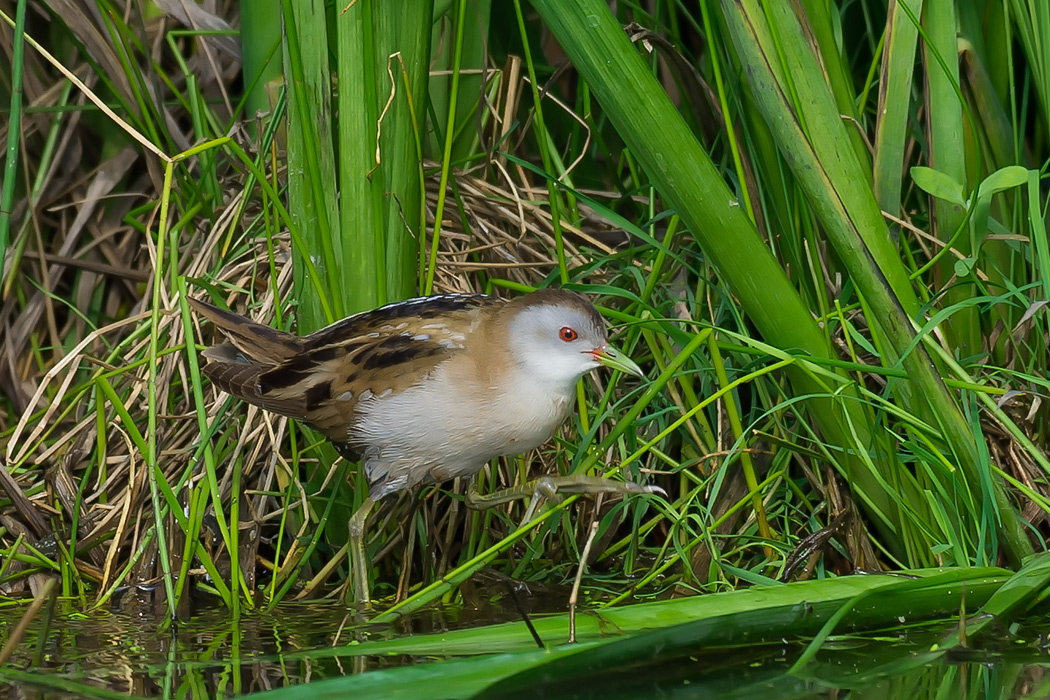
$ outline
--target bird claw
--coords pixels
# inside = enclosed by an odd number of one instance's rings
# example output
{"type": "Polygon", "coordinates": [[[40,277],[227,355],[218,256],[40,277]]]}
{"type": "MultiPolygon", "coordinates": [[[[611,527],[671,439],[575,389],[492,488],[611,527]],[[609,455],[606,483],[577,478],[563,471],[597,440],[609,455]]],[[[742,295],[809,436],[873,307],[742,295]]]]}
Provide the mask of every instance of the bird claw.
{"type": "MultiPolygon", "coordinates": [[[[640,489],[637,493],[658,495],[666,499],[669,497],[665,489],[655,485],[639,485],[640,489]]],[[[627,483],[633,483],[632,481],[627,483]]]]}
{"type": "Polygon", "coordinates": [[[547,500],[558,501],[560,500],[559,492],[560,490],[556,481],[550,477],[542,477],[534,481],[533,494],[533,498],[543,498],[547,500]]]}

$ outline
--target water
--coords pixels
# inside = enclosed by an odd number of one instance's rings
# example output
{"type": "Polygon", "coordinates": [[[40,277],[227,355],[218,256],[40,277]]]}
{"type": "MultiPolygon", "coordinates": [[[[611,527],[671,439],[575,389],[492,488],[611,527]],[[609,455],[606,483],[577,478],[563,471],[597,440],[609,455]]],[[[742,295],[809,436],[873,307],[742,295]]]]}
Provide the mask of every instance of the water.
{"type": "MultiPolygon", "coordinates": [[[[930,648],[948,631],[943,626],[919,628],[885,637],[836,637],[804,671],[791,675],[786,672],[803,648],[797,644],[775,644],[733,649],[703,650],[664,658],[658,653],[627,667],[591,669],[589,675],[560,678],[555,674],[500,678],[493,670],[503,657],[472,656],[445,661],[439,653],[355,656],[354,639],[382,640],[493,622],[507,611],[490,609],[477,613],[454,608],[419,616],[395,626],[363,630],[349,622],[341,605],[324,602],[284,605],[273,614],[249,613],[234,625],[223,608],[208,609],[174,627],[155,617],[100,611],[86,616],[67,611],[56,616],[45,633],[39,620],[31,626],[0,673],[0,697],[47,698],[111,697],[110,693],[137,697],[222,698],[342,678],[334,695],[353,697],[467,697],[480,690],[480,697],[614,700],[620,698],[711,698],[773,700],[779,698],[986,698],[1050,698],[1050,656],[1040,635],[1006,635],[979,649],[949,656],[930,654],[930,648]],[[430,680],[420,684],[419,673],[430,673],[430,680]]],[[[0,609],[0,644],[6,643],[25,608],[0,609]]],[[[1024,629],[1039,629],[1040,622],[1024,629]]]]}

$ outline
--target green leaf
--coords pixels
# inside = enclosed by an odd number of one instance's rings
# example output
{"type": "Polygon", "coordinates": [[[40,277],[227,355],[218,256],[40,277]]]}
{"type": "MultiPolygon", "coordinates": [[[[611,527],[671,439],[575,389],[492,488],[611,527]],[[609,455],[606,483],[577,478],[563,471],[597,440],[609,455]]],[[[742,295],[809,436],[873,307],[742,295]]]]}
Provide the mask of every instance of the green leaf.
{"type": "Polygon", "coordinates": [[[1026,183],[1028,176],[1028,170],[1020,166],[1015,165],[1002,168],[993,173],[983,180],[979,187],[978,198],[980,200],[1006,190],[1018,187],[1026,183]]]}
{"type": "Polygon", "coordinates": [[[545,684],[583,684],[642,659],[668,659],[696,649],[811,636],[824,629],[871,629],[953,615],[964,601],[975,606],[984,604],[1008,578],[1008,572],[995,568],[913,570],[914,580],[888,576],[859,575],[757,587],[745,590],[598,610],[576,617],[577,644],[565,644],[570,622],[567,614],[533,620],[535,630],[548,647],[539,651],[522,621],[479,628],[354,643],[325,651],[329,655],[358,657],[391,655],[476,657],[386,669],[274,690],[257,696],[269,700],[289,700],[346,697],[395,697],[408,699],[542,697],[545,684]]]}
{"type": "Polygon", "coordinates": [[[974,257],[969,257],[955,261],[954,268],[955,273],[959,278],[968,276],[971,272],[976,260],[974,257]]]}
{"type": "Polygon", "coordinates": [[[910,170],[914,183],[924,191],[936,198],[957,204],[963,207],[967,206],[962,185],[946,174],[928,167],[916,166],[910,170]]]}

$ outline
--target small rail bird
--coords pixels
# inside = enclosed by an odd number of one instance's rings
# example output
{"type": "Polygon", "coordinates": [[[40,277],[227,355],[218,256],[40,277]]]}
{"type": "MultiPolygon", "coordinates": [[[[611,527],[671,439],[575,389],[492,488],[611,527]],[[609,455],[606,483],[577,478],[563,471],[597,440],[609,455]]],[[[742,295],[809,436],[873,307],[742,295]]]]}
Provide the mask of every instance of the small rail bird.
{"type": "MultiPolygon", "coordinates": [[[[208,362],[203,371],[216,387],[272,412],[303,421],[323,433],[346,459],[362,461],[371,492],[349,523],[351,565],[357,604],[370,605],[364,542],[365,527],[374,504],[384,496],[414,486],[474,475],[492,458],[522,453],[543,444],[571,413],[577,380],[600,365],[643,377],[640,367],[609,344],[602,316],[584,296],[567,290],[544,289],[510,300],[479,294],[450,294],[410,299],[354,315],[302,338],[194,299],[187,300],[196,312],[214,323],[228,341],[203,351],[208,362]]],[[[510,496],[523,497],[530,493],[575,492],[660,493],[659,488],[592,477],[547,477],[510,496]]],[[[468,506],[488,507],[481,499],[468,500],[468,506]]]]}

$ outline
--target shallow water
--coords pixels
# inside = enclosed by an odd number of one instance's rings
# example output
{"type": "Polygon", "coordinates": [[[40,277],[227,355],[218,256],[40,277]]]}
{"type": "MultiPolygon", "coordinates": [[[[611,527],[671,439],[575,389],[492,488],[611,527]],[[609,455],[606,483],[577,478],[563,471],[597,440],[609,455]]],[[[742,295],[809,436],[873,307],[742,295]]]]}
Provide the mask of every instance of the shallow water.
{"type": "MultiPolygon", "coordinates": [[[[3,669],[31,669],[33,674],[53,674],[127,695],[152,697],[174,693],[176,697],[227,697],[356,672],[423,662],[409,657],[368,657],[348,659],[332,648],[351,643],[346,608],[336,602],[313,602],[283,605],[273,613],[247,612],[236,622],[231,621],[229,611],[219,606],[205,609],[186,621],[169,626],[165,618],[100,610],[87,614],[68,612],[55,617],[43,638],[38,620],[29,629],[3,669]]],[[[355,631],[358,640],[365,634],[369,640],[455,629],[512,619],[504,609],[492,608],[482,611],[452,608],[421,614],[392,626],[368,627],[366,633],[355,631]]],[[[0,609],[0,648],[22,616],[24,608],[0,609]]],[[[58,698],[83,696],[76,693],[63,695],[51,690],[35,695],[31,685],[19,680],[23,697],[58,698]]],[[[5,684],[0,678],[0,698],[5,684]]]]}
{"type": "MultiPolygon", "coordinates": [[[[119,696],[221,698],[344,677],[345,685],[327,690],[340,697],[468,697],[450,684],[456,674],[486,674],[485,656],[447,661],[433,655],[355,656],[344,607],[335,603],[286,604],[274,613],[247,613],[234,625],[225,609],[213,608],[173,627],[156,618],[113,612],[57,614],[45,634],[34,622],[0,673],[0,696],[47,699],[119,696]],[[450,685],[444,689],[439,681],[413,682],[411,668],[426,664],[446,664],[450,685]],[[65,688],[55,685],[63,679],[73,684],[65,688]]],[[[695,653],[639,662],[635,667],[599,671],[582,682],[502,680],[479,696],[498,698],[711,698],[772,700],[776,698],[997,698],[1050,698],[1050,657],[1037,634],[1022,643],[1015,637],[953,658],[931,658],[927,652],[946,630],[923,627],[904,636],[835,638],[803,672],[788,676],[786,672],[803,647],[794,643],[712,651],[697,649],[695,653]]],[[[479,621],[477,612],[448,609],[390,627],[370,629],[367,638],[374,640],[495,622],[504,612],[489,609],[479,621]]],[[[0,644],[4,644],[25,608],[0,609],[0,644]]]]}

